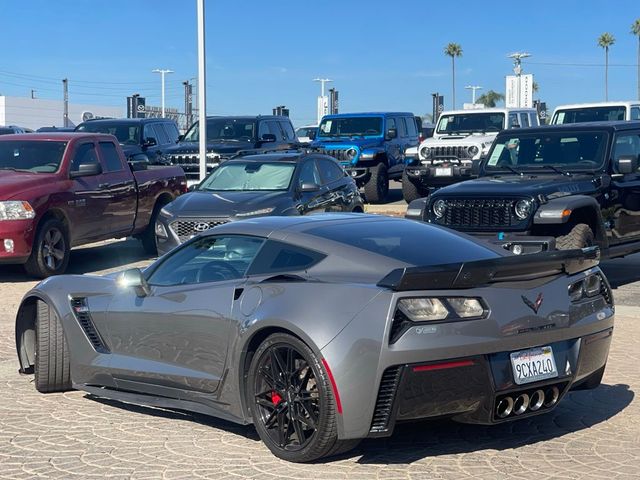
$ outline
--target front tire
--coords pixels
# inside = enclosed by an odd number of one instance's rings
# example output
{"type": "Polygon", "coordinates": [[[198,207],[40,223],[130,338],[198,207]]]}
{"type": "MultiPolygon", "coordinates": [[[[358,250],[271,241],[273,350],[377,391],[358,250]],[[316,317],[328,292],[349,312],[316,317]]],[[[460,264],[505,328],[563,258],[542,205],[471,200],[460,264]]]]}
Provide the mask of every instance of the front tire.
{"type": "Polygon", "coordinates": [[[559,250],[567,250],[585,248],[594,245],[594,234],[590,227],[586,224],[577,224],[565,235],[556,237],[556,248],[559,250]]]}
{"type": "Polygon", "coordinates": [[[247,380],[247,392],[254,424],[261,439],[274,455],[281,459],[293,462],[309,462],[327,456],[345,452],[354,447],[358,441],[352,440],[338,441],[336,418],[336,405],[328,375],[318,358],[309,347],[297,338],[287,334],[279,333],[270,336],[260,345],[252,359],[247,380]]]}
{"type": "Polygon", "coordinates": [[[68,265],[70,254],[70,244],[66,230],[62,222],[54,218],[50,218],[40,225],[37,231],[32,248],[31,254],[24,266],[27,273],[32,276],[39,278],[43,278],[64,273],[68,265]]]}
{"type": "Polygon", "coordinates": [[[158,253],[156,240],[155,227],[160,210],[170,202],[166,201],[159,201],[154,207],[148,226],[141,235],[140,238],[143,248],[147,254],[155,256],[158,253]]]}
{"type": "Polygon", "coordinates": [[[70,374],[70,368],[69,351],[61,322],[54,309],[45,302],[38,299],[37,306],[35,363],[34,367],[35,375],[35,385],[37,390],[42,393],[61,392],[67,391],[72,389],[70,374]]]}
{"type": "Polygon", "coordinates": [[[403,197],[407,204],[409,204],[416,199],[424,197],[428,195],[428,190],[425,195],[425,193],[421,187],[417,185],[411,180],[407,174],[405,169],[402,175],[402,187],[403,197]]]}
{"type": "Polygon", "coordinates": [[[380,163],[370,169],[370,178],[364,186],[364,190],[366,201],[370,203],[382,203],[388,194],[389,186],[388,171],[386,166],[384,163],[380,163]]]}

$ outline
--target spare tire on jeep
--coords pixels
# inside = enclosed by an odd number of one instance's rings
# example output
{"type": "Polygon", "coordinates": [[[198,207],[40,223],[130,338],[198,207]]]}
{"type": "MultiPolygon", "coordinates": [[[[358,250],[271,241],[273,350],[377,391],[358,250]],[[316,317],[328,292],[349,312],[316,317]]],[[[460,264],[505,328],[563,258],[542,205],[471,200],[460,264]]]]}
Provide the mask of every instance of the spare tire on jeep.
{"type": "Polygon", "coordinates": [[[573,226],[569,232],[566,235],[556,236],[556,248],[559,250],[565,250],[578,249],[594,245],[594,234],[590,227],[586,224],[581,223],[573,226]]]}

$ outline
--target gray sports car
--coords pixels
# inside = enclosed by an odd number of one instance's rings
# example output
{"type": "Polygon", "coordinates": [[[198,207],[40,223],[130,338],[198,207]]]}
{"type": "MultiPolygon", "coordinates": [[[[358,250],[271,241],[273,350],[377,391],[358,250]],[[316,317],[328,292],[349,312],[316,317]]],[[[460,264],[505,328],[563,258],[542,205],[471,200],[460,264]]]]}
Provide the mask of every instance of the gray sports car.
{"type": "Polygon", "coordinates": [[[162,257],[142,272],[136,269],[109,276],[59,276],[46,279],[25,295],[16,317],[16,342],[22,373],[35,373],[35,387],[43,393],[77,388],[98,396],[134,403],[199,412],[255,426],[262,440],[277,457],[301,463],[346,451],[364,437],[390,436],[396,423],[445,415],[461,422],[495,424],[549,412],[569,390],[598,387],[605,368],[615,319],[610,287],[598,267],[598,248],[515,256],[492,249],[467,236],[439,227],[396,218],[351,214],[324,214],[306,217],[269,217],[228,223],[196,237],[162,257]]]}

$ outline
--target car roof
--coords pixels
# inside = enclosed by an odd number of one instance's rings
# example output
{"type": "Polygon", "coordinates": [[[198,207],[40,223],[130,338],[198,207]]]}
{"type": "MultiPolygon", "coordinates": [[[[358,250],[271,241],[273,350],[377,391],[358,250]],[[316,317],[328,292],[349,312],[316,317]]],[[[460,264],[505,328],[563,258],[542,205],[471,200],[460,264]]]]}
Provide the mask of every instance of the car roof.
{"type": "Polygon", "coordinates": [[[314,158],[325,158],[338,163],[333,157],[311,150],[286,150],[282,151],[263,152],[252,154],[248,152],[244,154],[230,159],[223,163],[238,161],[269,162],[285,162],[296,163],[303,159],[311,156],[314,158]]]}
{"type": "Polygon", "coordinates": [[[167,118],[158,118],[154,117],[152,118],[108,118],[92,119],[81,123],[80,125],[85,124],[113,123],[134,124],[141,124],[159,122],[167,122],[176,123],[172,120],[167,118]]]}
{"type": "Polygon", "coordinates": [[[416,116],[410,112],[358,112],[356,113],[352,113],[332,114],[323,116],[323,118],[347,118],[351,117],[374,116],[394,116],[398,115],[403,116],[416,116]]]}
{"type": "Polygon", "coordinates": [[[14,134],[4,135],[0,136],[0,141],[17,140],[26,141],[30,140],[37,141],[68,141],[85,138],[96,138],[108,140],[112,140],[114,139],[113,135],[89,132],[33,132],[35,133],[14,134]]]}
{"type": "Polygon", "coordinates": [[[216,119],[224,119],[245,120],[270,119],[278,119],[290,121],[290,118],[286,116],[270,115],[218,115],[216,116],[207,116],[206,118],[207,120],[216,119]]]}
{"type": "Polygon", "coordinates": [[[521,131],[532,132],[549,132],[566,130],[569,131],[574,131],[578,130],[587,131],[601,130],[614,131],[635,130],[640,129],[640,121],[606,121],[590,122],[572,123],[556,125],[548,125],[532,127],[520,128],[516,130],[504,130],[499,133],[501,135],[517,135],[517,133],[521,131]]]}
{"type": "Polygon", "coordinates": [[[623,106],[640,105],[640,100],[633,101],[618,101],[596,102],[576,104],[572,104],[558,105],[554,110],[564,109],[568,109],[591,108],[596,107],[619,106],[623,106]]]}
{"type": "Polygon", "coordinates": [[[537,113],[537,110],[534,108],[525,107],[501,108],[496,108],[493,107],[489,108],[460,109],[457,110],[445,111],[439,116],[444,116],[454,114],[462,114],[485,113],[501,113],[524,112],[528,112],[537,113]]]}

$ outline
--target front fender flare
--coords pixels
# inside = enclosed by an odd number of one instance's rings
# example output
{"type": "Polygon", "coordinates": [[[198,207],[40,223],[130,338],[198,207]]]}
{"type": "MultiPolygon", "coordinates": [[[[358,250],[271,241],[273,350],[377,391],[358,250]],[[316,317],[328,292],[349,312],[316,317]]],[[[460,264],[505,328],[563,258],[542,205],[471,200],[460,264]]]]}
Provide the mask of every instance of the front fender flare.
{"type": "Polygon", "coordinates": [[[566,224],[577,217],[575,215],[576,211],[588,212],[590,222],[594,227],[594,234],[596,238],[601,241],[606,241],[606,233],[604,230],[604,223],[600,206],[593,197],[585,195],[574,195],[553,199],[539,207],[534,216],[533,223],[537,225],[557,225],[566,224]]]}

